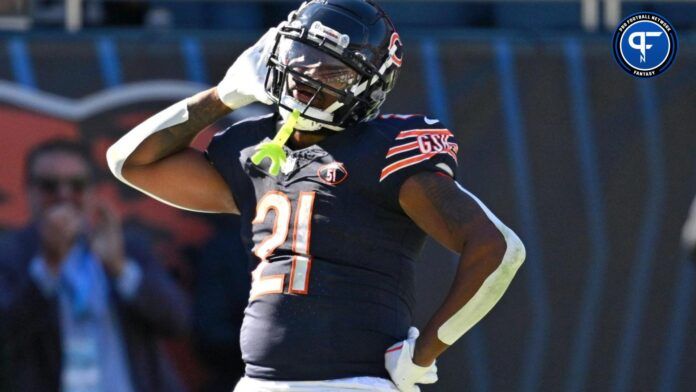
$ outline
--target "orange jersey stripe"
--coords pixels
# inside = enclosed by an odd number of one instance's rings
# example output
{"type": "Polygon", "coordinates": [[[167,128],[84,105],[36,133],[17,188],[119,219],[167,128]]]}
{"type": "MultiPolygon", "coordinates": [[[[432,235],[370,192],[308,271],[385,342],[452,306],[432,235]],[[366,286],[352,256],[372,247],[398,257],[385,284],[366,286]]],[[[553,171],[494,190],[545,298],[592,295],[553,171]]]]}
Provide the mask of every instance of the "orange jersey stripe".
{"type": "Polygon", "coordinates": [[[396,140],[400,140],[411,137],[415,137],[423,135],[441,135],[454,136],[448,129],[415,129],[413,130],[409,130],[400,132],[396,139],[396,140]]]}
{"type": "Polygon", "coordinates": [[[419,148],[418,142],[416,141],[412,142],[398,146],[393,147],[389,149],[386,158],[390,158],[392,156],[402,152],[413,150],[419,148]]]}
{"type": "Polygon", "coordinates": [[[437,154],[437,152],[430,152],[432,153],[421,154],[408,158],[398,161],[384,168],[381,173],[380,182],[384,180],[388,176],[393,173],[403,168],[419,163],[428,159],[437,154]]]}

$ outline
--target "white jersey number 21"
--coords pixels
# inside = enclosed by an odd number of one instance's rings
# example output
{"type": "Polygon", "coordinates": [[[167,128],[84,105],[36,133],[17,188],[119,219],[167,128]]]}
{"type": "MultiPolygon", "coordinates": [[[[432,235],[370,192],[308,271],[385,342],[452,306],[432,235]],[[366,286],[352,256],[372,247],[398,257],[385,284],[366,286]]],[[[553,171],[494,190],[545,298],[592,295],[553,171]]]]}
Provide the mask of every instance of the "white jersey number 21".
{"type": "MultiPolygon", "coordinates": [[[[257,205],[257,212],[252,224],[260,224],[264,223],[269,212],[274,211],[273,231],[270,235],[255,246],[253,252],[262,261],[252,273],[252,280],[251,299],[264,294],[284,293],[284,286],[285,274],[271,275],[262,277],[263,271],[269,264],[267,258],[279,247],[285,243],[289,234],[292,211],[292,203],[286,194],[276,191],[272,191],[265,194],[257,205]]],[[[307,294],[312,260],[309,247],[311,232],[311,218],[315,196],[315,192],[301,192],[298,198],[293,228],[292,249],[294,253],[290,275],[288,293],[299,294],[307,294]]]]}

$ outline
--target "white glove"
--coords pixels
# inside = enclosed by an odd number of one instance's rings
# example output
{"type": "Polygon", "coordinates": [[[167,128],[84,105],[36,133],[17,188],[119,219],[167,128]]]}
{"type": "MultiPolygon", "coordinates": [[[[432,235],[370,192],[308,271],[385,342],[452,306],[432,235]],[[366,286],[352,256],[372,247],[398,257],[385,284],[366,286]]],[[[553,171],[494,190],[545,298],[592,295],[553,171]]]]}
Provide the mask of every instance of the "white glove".
{"type": "Polygon", "coordinates": [[[427,367],[422,367],[414,364],[412,360],[414,353],[416,340],[419,335],[418,329],[410,326],[407,339],[391,346],[385,353],[385,366],[392,380],[401,392],[419,392],[420,388],[414,384],[433,384],[438,380],[436,362],[427,367]]]}
{"type": "Polygon", "coordinates": [[[217,92],[222,102],[233,110],[238,109],[255,101],[269,105],[273,102],[266,93],[264,84],[268,68],[267,64],[274,44],[277,32],[277,28],[271,28],[252,46],[246,49],[235,61],[217,87],[217,92]]]}

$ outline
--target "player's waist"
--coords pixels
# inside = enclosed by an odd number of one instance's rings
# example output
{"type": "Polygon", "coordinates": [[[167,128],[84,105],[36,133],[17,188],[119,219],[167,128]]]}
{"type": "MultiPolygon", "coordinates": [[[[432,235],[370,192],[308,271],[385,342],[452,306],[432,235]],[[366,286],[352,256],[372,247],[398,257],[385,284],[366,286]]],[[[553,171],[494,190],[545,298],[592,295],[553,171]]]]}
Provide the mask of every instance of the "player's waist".
{"type": "Polygon", "coordinates": [[[354,377],[371,377],[383,379],[388,379],[389,376],[384,366],[384,360],[382,359],[381,363],[366,364],[346,363],[341,365],[328,363],[296,365],[290,368],[277,368],[254,364],[247,363],[245,367],[245,375],[254,379],[272,381],[310,381],[333,380],[354,377]]]}
{"type": "Polygon", "coordinates": [[[388,377],[384,365],[384,351],[397,340],[381,333],[365,331],[354,332],[347,329],[333,328],[333,332],[322,328],[314,329],[310,326],[302,328],[276,326],[276,330],[282,331],[282,335],[253,330],[253,326],[242,331],[241,342],[243,357],[246,367],[246,374],[250,377],[271,380],[323,380],[359,376],[388,377]]]}
{"type": "Polygon", "coordinates": [[[276,294],[252,302],[247,309],[241,333],[241,346],[248,374],[253,377],[280,380],[318,380],[357,376],[384,376],[384,352],[390,345],[403,339],[412,322],[410,312],[404,307],[389,308],[372,302],[327,299],[315,296],[293,296],[276,294]]]}

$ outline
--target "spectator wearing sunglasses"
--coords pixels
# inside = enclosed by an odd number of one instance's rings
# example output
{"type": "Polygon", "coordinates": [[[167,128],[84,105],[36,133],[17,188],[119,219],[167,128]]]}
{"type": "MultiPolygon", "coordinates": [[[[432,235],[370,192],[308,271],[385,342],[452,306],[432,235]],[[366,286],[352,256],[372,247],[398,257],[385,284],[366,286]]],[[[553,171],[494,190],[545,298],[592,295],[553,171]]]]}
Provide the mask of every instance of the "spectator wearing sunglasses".
{"type": "Polygon", "coordinates": [[[157,338],[179,336],[189,333],[190,308],[184,294],[152,257],[142,234],[124,236],[119,216],[92,194],[93,173],[88,154],[79,144],[58,140],[40,145],[29,154],[26,163],[27,191],[31,208],[31,222],[26,228],[6,234],[0,241],[0,329],[7,367],[4,373],[12,376],[4,387],[14,391],[102,391],[106,392],[169,391],[181,390],[181,385],[158,347],[157,338]]]}

